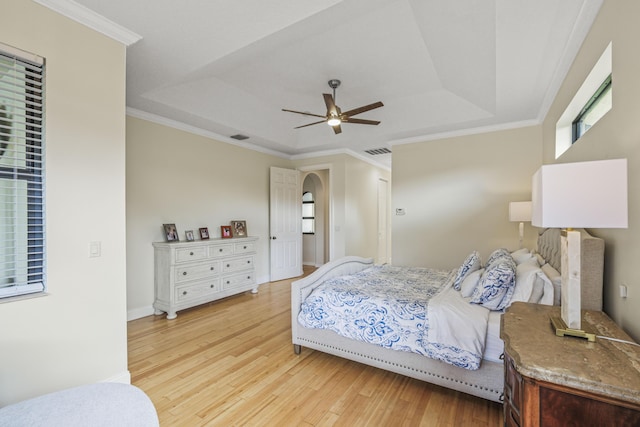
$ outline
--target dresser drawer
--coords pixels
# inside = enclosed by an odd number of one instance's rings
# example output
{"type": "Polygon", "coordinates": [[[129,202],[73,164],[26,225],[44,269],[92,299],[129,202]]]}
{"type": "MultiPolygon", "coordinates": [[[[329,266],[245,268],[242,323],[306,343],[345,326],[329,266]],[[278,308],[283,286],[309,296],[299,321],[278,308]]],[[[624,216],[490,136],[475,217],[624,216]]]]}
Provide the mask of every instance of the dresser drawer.
{"type": "Polygon", "coordinates": [[[186,286],[176,287],[175,292],[175,299],[177,303],[194,299],[202,298],[220,291],[221,289],[221,285],[220,278],[214,278],[209,280],[203,281],[186,286]]]}
{"type": "Polygon", "coordinates": [[[176,283],[183,282],[215,275],[221,272],[221,261],[210,261],[205,263],[193,264],[178,266],[175,269],[175,279],[176,283]]]}
{"type": "Polygon", "coordinates": [[[255,269],[258,245],[258,237],[249,237],[230,239],[214,238],[206,240],[183,242],[154,242],[154,313],[158,315],[166,311],[166,319],[176,319],[177,311],[220,299],[252,289],[257,292],[255,269]]]}
{"type": "Polygon", "coordinates": [[[210,246],[209,249],[209,256],[213,258],[214,257],[224,257],[222,256],[232,255],[234,252],[234,248],[233,244],[226,244],[224,245],[220,245],[210,246]]]}
{"type": "Polygon", "coordinates": [[[176,249],[175,253],[175,257],[176,263],[186,262],[190,261],[205,260],[208,256],[208,248],[205,246],[200,246],[202,247],[184,248],[176,249]]]}
{"type": "Polygon", "coordinates": [[[223,277],[222,282],[222,289],[226,290],[241,286],[247,284],[254,284],[254,271],[247,271],[249,272],[223,277]]]}
{"type": "Polygon", "coordinates": [[[247,257],[236,258],[222,261],[222,271],[226,273],[236,271],[247,269],[253,269],[253,256],[245,256],[247,257]]]}
{"type": "Polygon", "coordinates": [[[256,248],[254,242],[246,242],[242,243],[235,243],[234,248],[234,253],[239,254],[247,253],[251,252],[255,252],[256,248]]]}

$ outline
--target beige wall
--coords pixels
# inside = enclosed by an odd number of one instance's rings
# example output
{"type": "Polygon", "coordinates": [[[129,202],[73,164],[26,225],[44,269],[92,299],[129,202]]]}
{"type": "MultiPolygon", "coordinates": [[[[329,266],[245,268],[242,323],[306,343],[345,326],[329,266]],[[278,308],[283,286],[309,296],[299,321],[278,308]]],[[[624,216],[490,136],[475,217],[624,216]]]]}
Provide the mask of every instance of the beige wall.
{"type": "MultiPolygon", "coordinates": [[[[531,200],[531,177],[541,163],[542,155],[539,126],[395,146],[393,150],[392,207],[393,263],[397,265],[411,265],[441,268],[455,268],[473,250],[478,250],[484,258],[497,247],[518,248],[518,224],[508,221],[508,202],[531,200]],[[405,216],[395,215],[395,208],[405,209],[405,216]]],[[[528,224],[525,228],[525,238],[529,246],[534,240],[534,231],[528,224]]]]}
{"type": "Polygon", "coordinates": [[[347,154],[338,154],[313,158],[295,160],[295,166],[304,170],[311,170],[315,168],[328,171],[329,190],[331,202],[329,215],[332,223],[331,236],[331,260],[350,255],[355,255],[365,257],[377,257],[377,201],[378,179],[391,180],[390,171],[347,154]]]}
{"type": "Polygon", "coordinates": [[[640,257],[640,200],[638,196],[640,188],[640,58],[638,54],[638,41],[640,37],[640,28],[637,24],[637,19],[640,15],[640,3],[636,0],[606,0],[568,75],[560,89],[544,122],[543,129],[544,163],[555,163],[555,125],[560,116],[608,44],[612,42],[613,109],[556,161],[569,162],[618,158],[628,158],[629,228],[620,230],[591,230],[593,234],[605,239],[605,280],[604,299],[605,311],[624,329],[636,339],[640,339],[640,285],[635,265],[640,257]],[[628,287],[628,299],[619,298],[619,285],[625,283],[628,287]]]}
{"type": "Polygon", "coordinates": [[[106,380],[128,382],[126,320],[125,203],[125,46],[30,1],[5,0],[0,15],[0,42],[46,57],[46,233],[48,296],[0,304],[0,322],[3,326],[0,336],[0,406],[29,397],[72,386],[106,380]],[[101,241],[102,257],[88,258],[90,241],[101,241]]]}
{"type": "Polygon", "coordinates": [[[246,220],[249,235],[259,237],[256,270],[258,283],[267,282],[269,277],[269,166],[293,168],[291,161],[233,145],[152,122],[128,116],[126,129],[127,143],[127,294],[130,319],[150,314],[154,296],[153,281],[153,253],[152,242],[165,240],[162,223],[175,223],[181,240],[185,239],[185,230],[193,230],[197,237],[199,227],[208,227],[211,237],[220,237],[220,226],[229,224],[231,220],[246,220]]]}
{"type": "Polygon", "coordinates": [[[370,164],[353,157],[349,157],[346,164],[346,180],[345,227],[349,237],[345,242],[345,254],[377,258],[378,236],[378,183],[380,179],[390,180],[390,172],[374,167],[370,164]]]}
{"type": "Polygon", "coordinates": [[[162,223],[175,223],[183,240],[186,229],[197,231],[199,227],[207,226],[212,237],[219,237],[219,226],[235,219],[246,219],[249,234],[260,238],[258,251],[257,274],[259,284],[267,282],[269,275],[269,166],[307,169],[317,167],[328,182],[331,204],[329,212],[334,222],[333,243],[334,259],[345,255],[375,256],[375,246],[371,241],[377,234],[377,177],[389,178],[389,172],[348,155],[343,154],[293,161],[265,154],[134,117],[128,115],[126,128],[127,146],[127,305],[129,319],[151,314],[154,295],[153,284],[153,241],[164,241],[162,223]]]}

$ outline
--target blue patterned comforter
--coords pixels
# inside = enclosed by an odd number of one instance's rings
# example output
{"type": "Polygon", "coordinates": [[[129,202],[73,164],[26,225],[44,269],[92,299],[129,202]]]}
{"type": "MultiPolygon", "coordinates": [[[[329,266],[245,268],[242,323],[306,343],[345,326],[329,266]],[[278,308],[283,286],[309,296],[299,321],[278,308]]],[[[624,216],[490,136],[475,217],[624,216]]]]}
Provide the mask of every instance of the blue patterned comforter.
{"type": "Polygon", "coordinates": [[[326,281],[314,290],[303,303],[297,321],[303,326],[309,328],[329,329],[343,336],[396,350],[413,352],[433,358],[467,369],[477,369],[481,362],[488,318],[488,309],[467,303],[451,285],[456,270],[450,271],[411,267],[398,267],[385,265],[371,267],[353,275],[343,276],[326,281]]]}

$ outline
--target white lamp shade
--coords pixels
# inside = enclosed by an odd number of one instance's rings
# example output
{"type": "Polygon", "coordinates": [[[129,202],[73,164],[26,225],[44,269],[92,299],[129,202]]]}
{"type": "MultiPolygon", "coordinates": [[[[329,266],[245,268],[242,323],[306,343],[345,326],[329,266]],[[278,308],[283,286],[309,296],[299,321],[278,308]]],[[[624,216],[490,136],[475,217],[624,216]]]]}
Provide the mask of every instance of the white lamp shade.
{"type": "Polygon", "coordinates": [[[563,228],[567,227],[580,228],[628,228],[627,187],[627,159],[607,160],[549,165],[542,166],[533,176],[532,191],[532,225],[540,227],[563,228]]]}
{"type": "Polygon", "coordinates": [[[532,201],[526,201],[524,202],[511,202],[509,205],[509,220],[512,222],[527,222],[531,221],[532,215],[532,201]]]}

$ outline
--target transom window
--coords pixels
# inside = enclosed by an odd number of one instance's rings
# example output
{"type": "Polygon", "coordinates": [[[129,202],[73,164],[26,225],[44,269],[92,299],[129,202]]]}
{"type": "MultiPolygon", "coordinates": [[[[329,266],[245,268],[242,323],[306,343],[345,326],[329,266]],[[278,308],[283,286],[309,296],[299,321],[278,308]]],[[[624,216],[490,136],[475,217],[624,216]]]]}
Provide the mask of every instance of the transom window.
{"type": "Polygon", "coordinates": [[[612,106],[612,83],[611,73],[596,91],[572,123],[572,142],[576,141],[610,110],[612,106]]]}
{"type": "Polygon", "coordinates": [[[4,298],[45,291],[44,214],[43,132],[44,60],[34,55],[0,44],[0,298],[4,298]]]}

